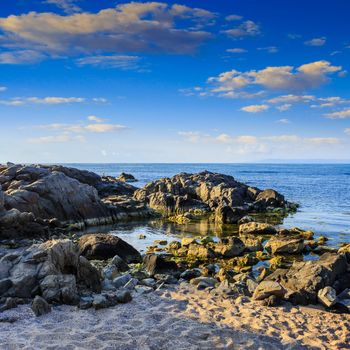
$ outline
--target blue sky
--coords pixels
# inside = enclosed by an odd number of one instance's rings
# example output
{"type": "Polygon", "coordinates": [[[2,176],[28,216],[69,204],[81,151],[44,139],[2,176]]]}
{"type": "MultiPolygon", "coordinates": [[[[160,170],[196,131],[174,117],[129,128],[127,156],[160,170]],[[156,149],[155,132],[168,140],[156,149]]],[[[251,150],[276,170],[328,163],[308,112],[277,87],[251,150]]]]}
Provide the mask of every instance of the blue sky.
{"type": "Polygon", "coordinates": [[[0,7],[0,162],[253,162],[269,160],[350,160],[350,100],[349,81],[350,33],[348,22],[350,3],[345,0],[283,0],[205,0],[154,2],[89,1],[85,0],[14,0],[0,7]]]}

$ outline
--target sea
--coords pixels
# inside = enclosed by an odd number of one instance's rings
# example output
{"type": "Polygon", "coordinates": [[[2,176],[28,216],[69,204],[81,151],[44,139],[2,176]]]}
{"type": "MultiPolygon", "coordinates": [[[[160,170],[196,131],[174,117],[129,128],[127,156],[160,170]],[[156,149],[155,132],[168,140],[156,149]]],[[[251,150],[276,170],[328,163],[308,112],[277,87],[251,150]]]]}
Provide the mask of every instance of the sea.
{"type": "MultiPolygon", "coordinates": [[[[261,189],[272,188],[283,194],[288,201],[299,203],[300,207],[298,211],[284,219],[280,226],[288,228],[295,227],[314,231],[316,237],[323,235],[329,238],[328,245],[337,246],[344,242],[350,242],[350,164],[212,164],[122,164],[102,164],[69,164],[69,166],[91,171],[101,175],[117,176],[122,172],[130,173],[136,177],[138,181],[132,184],[138,187],[142,187],[147,183],[160,178],[169,177],[182,172],[194,173],[206,170],[231,175],[237,180],[261,189]]],[[[222,235],[222,229],[207,220],[203,222],[187,225],[179,225],[157,220],[143,222],[123,223],[108,227],[97,229],[117,234],[139,249],[144,250],[147,245],[151,245],[154,239],[175,239],[185,235],[207,235],[218,236],[222,235]],[[140,234],[146,235],[146,240],[139,240],[140,234]]]]}

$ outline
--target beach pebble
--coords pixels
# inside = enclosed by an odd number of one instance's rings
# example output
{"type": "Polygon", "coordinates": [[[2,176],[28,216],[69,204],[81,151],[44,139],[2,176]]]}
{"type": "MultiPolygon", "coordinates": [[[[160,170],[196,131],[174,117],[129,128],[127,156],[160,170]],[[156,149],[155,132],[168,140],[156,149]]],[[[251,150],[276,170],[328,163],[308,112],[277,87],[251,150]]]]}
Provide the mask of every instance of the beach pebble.
{"type": "Polygon", "coordinates": [[[120,288],[126,285],[132,278],[133,277],[129,274],[126,274],[119,276],[114,279],[112,283],[115,288],[120,288]]]}
{"type": "Polygon", "coordinates": [[[32,310],[37,317],[48,313],[51,312],[51,307],[44,298],[40,297],[41,296],[36,296],[33,301],[31,307],[32,310]]]}
{"type": "Polygon", "coordinates": [[[131,301],[132,299],[132,298],[131,294],[129,290],[121,290],[116,293],[116,297],[119,303],[127,303],[131,301]]]}

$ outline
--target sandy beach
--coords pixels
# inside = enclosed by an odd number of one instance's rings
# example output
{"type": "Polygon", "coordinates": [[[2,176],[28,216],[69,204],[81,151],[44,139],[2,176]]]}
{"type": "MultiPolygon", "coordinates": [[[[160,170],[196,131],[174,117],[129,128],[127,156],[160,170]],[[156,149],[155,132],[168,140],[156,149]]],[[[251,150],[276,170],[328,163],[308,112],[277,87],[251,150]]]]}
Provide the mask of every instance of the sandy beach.
{"type": "Polygon", "coordinates": [[[325,312],[321,307],[294,307],[287,303],[279,307],[267,308],[256,302],[245,302],[241,297],[235,300],[212,296],[206,291],[199,291],[187,283],[183,283],[178,287],[135,297],[131,303],[101,310],[79,310],[70,306],[55,306],[52,313],[36,318],[27,304],[3,313],[0,319],[9,318],[16,322],[0,322],[1,339],[0,348],[5,350],[16,349],[118,349],[122,350],[147,349],[296,349],[350,349],[350,315],[325,312]]]}

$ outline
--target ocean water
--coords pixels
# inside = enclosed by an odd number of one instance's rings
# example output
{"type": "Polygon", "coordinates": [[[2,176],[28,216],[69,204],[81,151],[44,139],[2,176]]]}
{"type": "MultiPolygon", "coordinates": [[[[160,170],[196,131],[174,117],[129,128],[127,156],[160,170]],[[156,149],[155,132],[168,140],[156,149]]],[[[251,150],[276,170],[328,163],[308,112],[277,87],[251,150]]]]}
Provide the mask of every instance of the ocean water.
{"type": "MultiPolygon", "coordinates": [[[[283,227],[291,227],[295,226],[313,231],[318,235],[325,235],[330,238],[329,245],[336,245],[350,240],[350,164],[70,164],[70,166],[95,172],[101,175],[108,175],[117,176],[122,172],[132,173],[139,181],[133,184],[139,188],[151,181],[164,177],[170,177],[181,172],[195,173],[205,170],[222,173],[234,176],[237,180],[262,189],[273,188],[285,196],[287,200],[299,203],[300,207],[297,213],[286,218],[283,223],[283,227]]],[[[155,222],[146,223],[121,224],[110,229],[127,238],[129,242],[138,246],[147,244],[154,238],[158,238],[189,234],[208,234],[219,235],[221,229],[206,222],[189,226],[185,226],[155,222]],[[145,233],[148,238],[143,244],[137,237],[139,233],[145,233]]]]}

